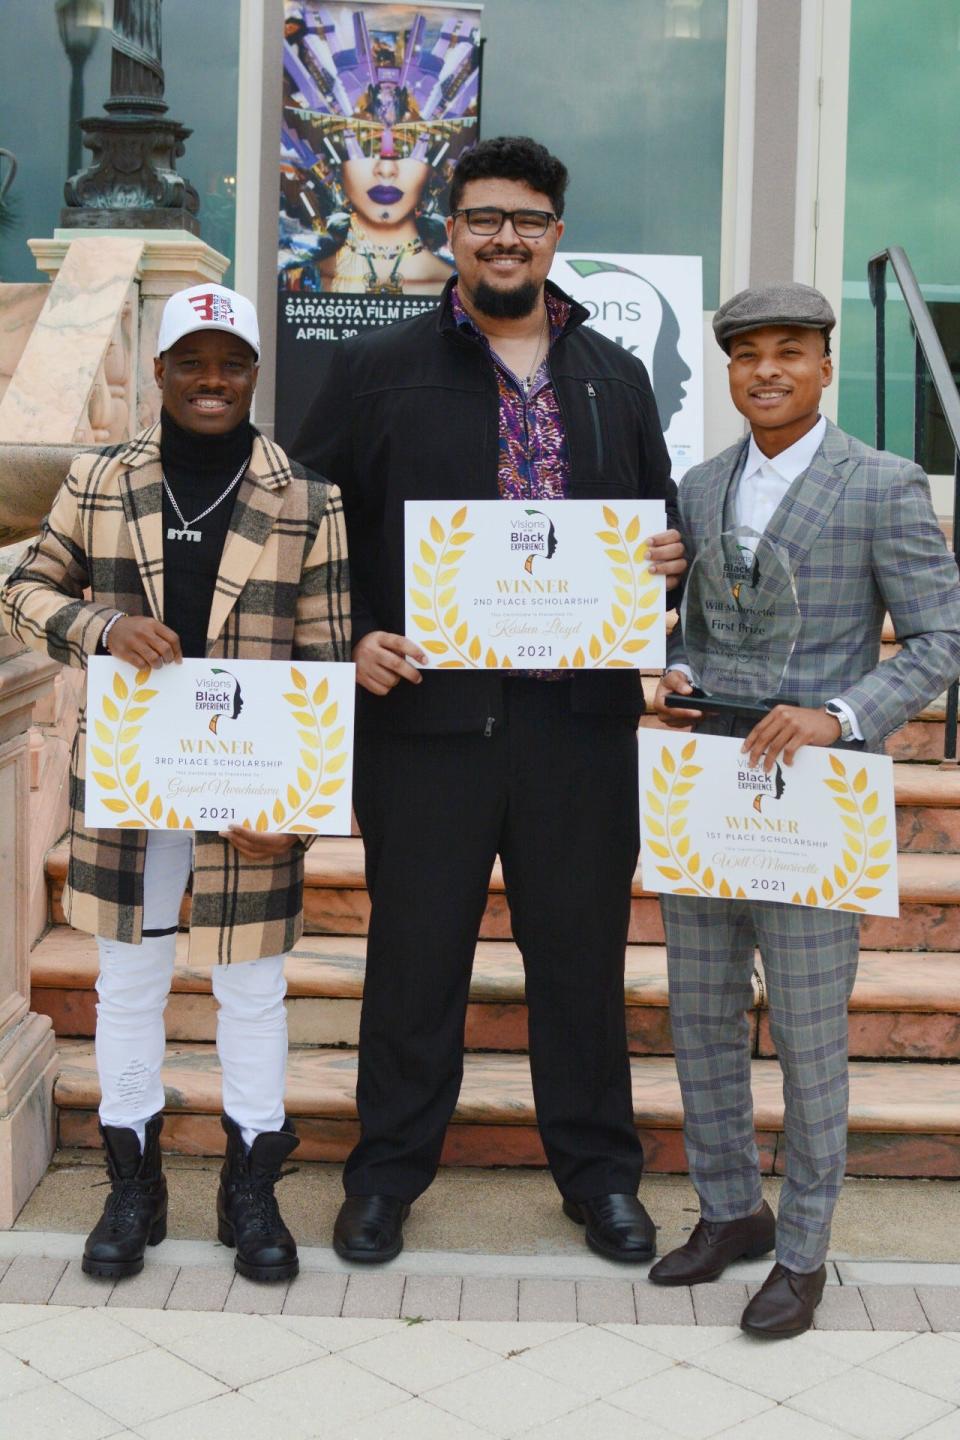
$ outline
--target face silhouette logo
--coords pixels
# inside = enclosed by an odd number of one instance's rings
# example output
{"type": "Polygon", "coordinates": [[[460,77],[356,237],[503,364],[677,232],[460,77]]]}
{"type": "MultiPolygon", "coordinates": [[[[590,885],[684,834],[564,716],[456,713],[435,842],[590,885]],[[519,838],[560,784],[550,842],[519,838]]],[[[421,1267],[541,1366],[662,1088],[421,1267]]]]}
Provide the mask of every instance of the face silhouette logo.
{"type": "Polygon", "coordinates": [[[216,690],[212,692],[213,702],[208,708],[215,709],[207,725],[213,735],[218,735],[218,723],[224,718],[234,721],[240,716],[244,703],[240,683],[230,672],[213,667],[210,675],[217,677],[216,690]]]}
{"type": "Polygon", "coordinates": [[[724,573],[730,584],[734,601],[739,605],[742,589],[745,584],[751,591],[756,589],[760,578],[759,563],[753,550],[747,546],[738,544],[736,548],[736,558],[724,565],[724,573]]]}
{"type": "Polygon", "coordinates": [[[740,771],[738,778],[738,789],[754,793],[752,808],[759,815],[763,814],[762,806],[765,799],[775,803],[780,801],[787,788],[781,765],[777,762],[772,773],[768,774],[761,769],[752,769],[740,771]]]}
{"type": "Polygon", "coordinates": [[[540,558],[549,562],[555,554],[559,544],[554,523],[545,512],[534,509],[525,509],[522,513],[524,518],[521,522],[511,521],[510,546],[513,552],[525,553],[523,568],[528,575],[532,575],[535,560],[540,558]]]}
{"type": "Polygon", "coordinates": [[[644,363],[650,374],[662,431],[667,431],[673,418],[681,409],[686,395],[685,383],[693,373],[680,353],[680,327],[676,314],[665,296],[639,273],[616,263],[589,259],[574,259],[566,262],[580,280],[574,297],[590,311],[589,325],[635,355],[644,363]]]}

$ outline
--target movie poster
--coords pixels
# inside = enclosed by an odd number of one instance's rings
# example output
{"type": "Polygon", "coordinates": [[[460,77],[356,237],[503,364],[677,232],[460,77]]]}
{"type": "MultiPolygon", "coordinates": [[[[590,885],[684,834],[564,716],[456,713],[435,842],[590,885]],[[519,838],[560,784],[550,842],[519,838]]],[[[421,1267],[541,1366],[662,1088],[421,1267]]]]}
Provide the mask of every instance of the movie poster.
{"type": "Polygon", "coordinates": [[[289,443],[317,387],[329,342],[432,309],[453,267],[444,226],[450,177],[459,155],[477,140],[480,92],[480,7],[381,3],[325,4],[317,0],[284,0],[283,109],[280,164],[276,434],[289,443]]]}
{"type": "Polygon", "coordinates": [[[557,253],[549,278],[586,307],[590,315],[586,323],[642,359],[650,376],[675,480],[704,458],[703,333],[702,261],[699,256],[557,253]]]}

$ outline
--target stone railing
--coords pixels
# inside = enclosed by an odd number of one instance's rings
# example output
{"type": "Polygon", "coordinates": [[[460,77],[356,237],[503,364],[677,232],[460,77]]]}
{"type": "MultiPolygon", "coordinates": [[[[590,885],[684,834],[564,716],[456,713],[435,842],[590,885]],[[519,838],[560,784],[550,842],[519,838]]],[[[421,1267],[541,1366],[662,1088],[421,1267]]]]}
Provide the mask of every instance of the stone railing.
{"type": "Polygon", "coordinates": [[[30,1011],[30,881],[32,859],[30,841],[30,730],[33,708],[49,696],[59,667],[55,662],[37,654],[7,655],[0,660],[0,913],[4,918],[0,931],[0,1228],[9,1227],[47,1167],[54,1143],[53,1078],[56,1064],[55,1043],[49,1018],[30,1011]]]}

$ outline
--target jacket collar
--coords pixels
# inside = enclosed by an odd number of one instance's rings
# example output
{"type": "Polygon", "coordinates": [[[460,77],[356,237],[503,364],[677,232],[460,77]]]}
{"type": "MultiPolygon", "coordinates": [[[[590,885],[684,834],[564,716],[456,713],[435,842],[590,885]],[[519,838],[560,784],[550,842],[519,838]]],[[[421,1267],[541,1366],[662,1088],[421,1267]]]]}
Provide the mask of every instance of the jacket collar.
{"type": "MultiPolygon", "coordinates": [[[[545,283],[546,292],[570,305],[570,312],[560,337],[566,335],[589,319],[589,311],[553,282],[548,279],[545,283]]],[[[450,298],[451,292],[459,277],[455,272],[446,283],[440,297],[437,313],[437,328],[439,332],[459,334],[460,332],[453,314],[450,298]]]]}
{"type": "MultiPolygon", "coordinates": [[[[795,572],[813,546],[859,462],[851,453],[849,437],[828,419],[824,436],[808,468],[792,482],[770,520],[765,533],[788,550],[792,568],[795,572]]],[[[719,534],[722,529],[727,497],[733,480],[740,474],[748,452],[749,440],[749,435],[739,444],[718,457],[717,472],[709,485],[707,531],[709,535],[719,534]]]]}
{"type": "MultiPolygon", "coordinates": [[[[292,476],[290,465],[284,452],[254,428],[254,444],[247,475],[269,489],[277,489],[287,484],[292,476]]],[[[160,462],[160,420],[121,445],[116,452],[116,460],[128,470],[135,471],[152,464],[159,466],[160,462]]]]}

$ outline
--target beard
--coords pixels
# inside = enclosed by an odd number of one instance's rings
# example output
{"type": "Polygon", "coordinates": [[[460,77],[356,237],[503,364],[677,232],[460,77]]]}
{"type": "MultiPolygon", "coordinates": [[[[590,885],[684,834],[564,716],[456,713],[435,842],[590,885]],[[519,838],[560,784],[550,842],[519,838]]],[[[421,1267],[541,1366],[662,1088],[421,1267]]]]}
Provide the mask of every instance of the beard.
{"type": "Polygon", "coordinates": [[[472,297],[474,305],[482,313],[492,319],[519,319],[530,315],[537,306],[540,296],[540,287],[528,279],[514,288],[501,290],[482,280],[477,284],[472,297]]]}

